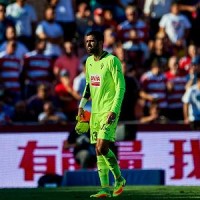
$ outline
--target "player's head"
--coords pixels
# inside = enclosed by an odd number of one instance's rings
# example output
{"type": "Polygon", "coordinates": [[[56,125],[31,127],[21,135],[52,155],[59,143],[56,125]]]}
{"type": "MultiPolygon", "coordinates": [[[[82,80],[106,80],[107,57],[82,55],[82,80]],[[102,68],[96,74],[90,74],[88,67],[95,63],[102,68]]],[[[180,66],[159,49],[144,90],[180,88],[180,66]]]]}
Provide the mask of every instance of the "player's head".
{"type": "Polygon", "coordinates": [[[46,40],[44,39],[37,38],[35,42],[35,46],[37,50],[37,51],[42,53],[45,49],[46,47],[46,40]]]}
{"type": "Polygon", "coordinates": [[[160,62],[156,59],[154,59],[151,64],[151,71],[154,75],[158,75],[159,74],[161,70],[160,66],[160,62]]]}
{"type": "Polygon", "coordinates": [[[173,15],[178,15],[180,10],[180,8],[179,4],[177,0],[173,0],[175,1],[172,1],[171,6],[171,13],[175,14],[173,15]]]}
{"type": "Polygon", "coordinates": [[[168,68],[171,70],[175,70],[176,71],[177,70],[179,66],[178,65],[178,58],[175,56],[171,56],[169,59],[168,64],[168,68]]]}
{"type": "Polygon", "coordinates": [[[16,50],[17,44],[15,40],[10,40],[7,42],[6,51],[8,55],[10,55],[14,54],[16,50]]]}
{"type": "Polygon", "coordinates": [[[94,30],[92,31],[91,31],[86,34],[85,41],[86,49],[89,54],[98,54],[103,48],[104,37],[103,33],[99,31],[94,30]]]}

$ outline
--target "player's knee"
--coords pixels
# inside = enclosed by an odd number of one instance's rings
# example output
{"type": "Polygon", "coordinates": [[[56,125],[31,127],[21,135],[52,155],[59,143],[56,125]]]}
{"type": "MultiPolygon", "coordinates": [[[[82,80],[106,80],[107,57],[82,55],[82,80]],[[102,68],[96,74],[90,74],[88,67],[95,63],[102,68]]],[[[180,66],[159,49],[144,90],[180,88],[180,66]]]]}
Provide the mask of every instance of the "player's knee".
{"type": "Polygon", "coordinates": [[[106,148],[106,146],[101,145],[97,145],[96,148],[97,155],[106,155],[108,152],[108,148],[106,148]]]}

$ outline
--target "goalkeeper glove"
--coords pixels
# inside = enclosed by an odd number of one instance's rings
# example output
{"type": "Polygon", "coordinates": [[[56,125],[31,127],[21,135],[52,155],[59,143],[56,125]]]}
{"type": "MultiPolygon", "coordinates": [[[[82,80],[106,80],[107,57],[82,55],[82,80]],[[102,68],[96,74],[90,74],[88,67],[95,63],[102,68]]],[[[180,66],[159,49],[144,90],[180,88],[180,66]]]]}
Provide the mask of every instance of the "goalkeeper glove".
{"type": "Polygon", "coordinates": [[[85,111],[84,112],[83,117],[78,116],[76,117],[77,123],[75,127],[75,131],[78,132],[76,133],[80,135],[84,133],[87,133],[89,129],[90,113],[91,112],[85,111]]]}

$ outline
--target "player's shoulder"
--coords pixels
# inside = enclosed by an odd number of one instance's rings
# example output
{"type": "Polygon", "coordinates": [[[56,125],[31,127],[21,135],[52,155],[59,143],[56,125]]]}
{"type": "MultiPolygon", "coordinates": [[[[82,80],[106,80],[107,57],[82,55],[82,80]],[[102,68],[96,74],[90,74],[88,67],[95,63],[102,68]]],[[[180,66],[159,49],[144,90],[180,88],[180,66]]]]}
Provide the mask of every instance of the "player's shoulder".
{"type": "MultiPolygon", "coordinates": [[[[104,62],[120,62],[118,58],[114,55],[110,53],[105,51],[103,57],[100,59],[104,62]]],[[[86,61],[86,66],[87,64],[91,64],[97,61],[94,60],[94,56],[92,55],[88,57],[86,61]]]]}
{"type": "Polygon", "coordinates": [[[91,56],[88,56],[86,60],[86,68],[90,63],[91,65],[94,61],[92,54],[91,56]]]}
{"type": "Polygon", "coordinates": [[[91,61],[93,59],[93,55],[91,55],[87,57],[86,62],[91,61]]]}
{"type": "Polygon", "coordinates": [[[112,54],[107,52],[107,54],[104,58],[110,61],[115,62],[119,62],[119,61],[118,57],[112,54]]]}

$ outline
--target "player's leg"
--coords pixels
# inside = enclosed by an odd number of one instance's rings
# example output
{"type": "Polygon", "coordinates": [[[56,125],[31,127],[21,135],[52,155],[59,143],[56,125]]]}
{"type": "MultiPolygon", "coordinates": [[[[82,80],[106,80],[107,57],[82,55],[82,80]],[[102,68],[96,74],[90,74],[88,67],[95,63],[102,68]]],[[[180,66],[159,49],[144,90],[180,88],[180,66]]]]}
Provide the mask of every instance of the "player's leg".
{"type": "Polygon", "coordinates": [[[115,184],[113,192],[113,196],[119,196],[123,191],[123,187],[125,186],[126,182],[126,180],[122,177],[119,165],[118,164],[117,159],[115,155],[111,149],[109,149],[109,145],[110,141],[101,139],[97,139],[97,143],[96,147],[98,152],[98,154],[102,154],[103,157],[107,166],[108,166],[112,173],[115,179],[115,184]]]}
{"type": "MultiPolygon", "coordinates": [[[[117,125],[117,123],[118,117],[115,122],[111,124],[106,124],[103,120],[101,124],[101,128],[98,134],[98,137],[96,146],[96,150],[98,154],[103,156],[107,165],[111,171],[115,179],[115,185],[113,193],[113,196],[117,196],[121,194],[123,192],[123,188],[126,182],[126,180],[122,177],[121,172],[117,159],[115,155],[109,147],[109,143],[115,141],[115,133],[117,125]]],[[[104,118],[105,120],[105,115],[104,118]]]]}
{"type": "MultiPolygon", "coordinates": [[[[91,197],[101,198],[104,197],[111,197],[111,195],[109,187],[109,168],[107,165],[103,156],[97,152],[96,151],[97,159],[97,165],[98,173],[100,181],[100,182],[102,189],[97,193],[90,196],[91,197]]],[[[91,139],[90,137],[91,143],[96,144],[97,142],[97,132],[99,131],[100,125],[98,122],[99,118],[96,114],[92,114],[90,121],[90,133],[91,139]]]]}

